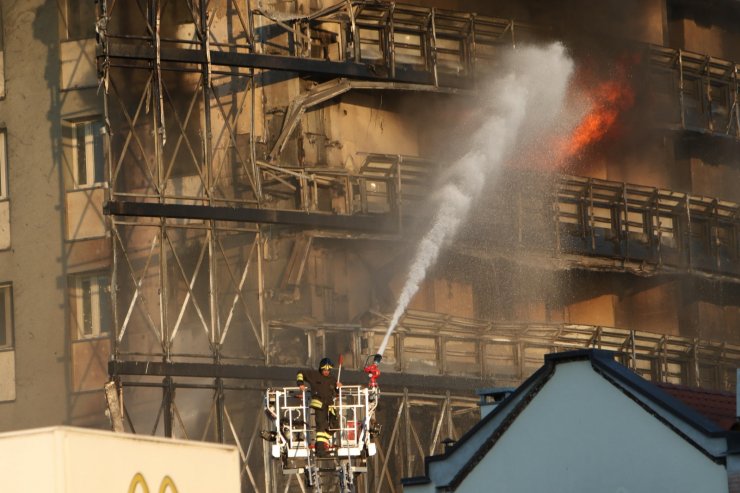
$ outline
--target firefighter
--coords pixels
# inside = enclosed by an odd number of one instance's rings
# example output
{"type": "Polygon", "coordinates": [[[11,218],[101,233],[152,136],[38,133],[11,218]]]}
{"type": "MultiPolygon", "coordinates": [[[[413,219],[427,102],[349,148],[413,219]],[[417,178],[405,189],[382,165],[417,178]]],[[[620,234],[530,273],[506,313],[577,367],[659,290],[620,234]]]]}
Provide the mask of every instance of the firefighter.
{"type": "Polygon", "coordinates": [[[334,412],[333,404],[337,389],[341,388],[342,384],[331,377],[330,373],[333,368],[333,362],[328,358],[324,358],[320,361],[319,370],[305,370],[297,374],[297,386],[304,392],[307,384],[311,387],[311,396],[310,406],[314,411],[316,427],[316,452],[319,457],[325,457],[329,454],[331,438],[330,427],[330,413],[334,412]]]}

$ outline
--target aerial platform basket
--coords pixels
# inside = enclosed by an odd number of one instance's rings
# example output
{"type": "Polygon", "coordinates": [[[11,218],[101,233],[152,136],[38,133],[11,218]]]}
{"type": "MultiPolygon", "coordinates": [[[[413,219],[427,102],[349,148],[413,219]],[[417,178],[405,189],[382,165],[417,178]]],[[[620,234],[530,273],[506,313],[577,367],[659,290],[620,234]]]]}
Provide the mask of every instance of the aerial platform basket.
{"type": "MultiPolygon", "coordinates": [[[[269,436],[275,440],[271,447],[271,455],[275,458],[291,459],[306,458],[314,452],[315,428],[311,409],[308,404],[311,400],[309,391],[301,391],[298,387],[268,388],[265,398],[265,410],[271,423],[269,436]]],[[[334,403],[330,408],[330,430],[333,436],[331,455],[337,457],[349,457],[372,456],[377,452],[371,436],[374,428],[374,416],[379,394],[377,387],[371,388],[358,385],[347,385],[340,388],[334,403]]]]}

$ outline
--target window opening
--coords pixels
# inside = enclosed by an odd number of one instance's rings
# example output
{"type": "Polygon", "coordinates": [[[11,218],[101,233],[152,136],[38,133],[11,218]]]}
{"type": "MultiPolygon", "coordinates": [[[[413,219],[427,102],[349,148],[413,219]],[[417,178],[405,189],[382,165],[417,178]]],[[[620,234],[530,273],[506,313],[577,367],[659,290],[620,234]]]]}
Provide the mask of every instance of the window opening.
{"type": "Polygon", "coordinates": [[[7,152],[7,133],[5,129],[1,129],[0,132],[0,200],[7,198],[8,192],[8,186],[7,152]]]}
{"type": "Polygon", "coordinates": [[[103,273],[92,274],[76,276],[74,284],[74,296],[76,312],[77,338],[81,339],[98,337],[106,334],[110,331],[111,321],[110,281],[108,275],[103,273]]]}
{"type": "Polygon", "coordinates": [[[104,182],[104,164],[102,130],[102,121],[94,121],[84,121],[74,123],[74,166],[75,184],[78,186],[84,186],[104,182]]]}
{"type": "Polygon", "coordinates": [[[96,14],[95,7],[96,3],[90,0],[67,0],[67,40],[74,40],[95,38],[96,14]]]}
{"type": "Polygon", "coordinates": [[[12,286],[8,284],[4,285],[0,285],[0,349],[5,349],[13,346],[12,313],[12,286]]]}

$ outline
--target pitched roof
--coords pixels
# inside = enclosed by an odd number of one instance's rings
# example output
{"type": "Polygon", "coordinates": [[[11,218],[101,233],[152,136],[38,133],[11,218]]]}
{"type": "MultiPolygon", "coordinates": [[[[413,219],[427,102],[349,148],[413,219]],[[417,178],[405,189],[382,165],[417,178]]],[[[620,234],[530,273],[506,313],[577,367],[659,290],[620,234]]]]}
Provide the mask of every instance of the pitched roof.
{"type": "Polygon", "coordinates": [[[657,386],[670,395],[684,403],[712,421],[724,430],[730,430],[735,423],[736,419],[736,397],[735,393],[695,388],[665,383],[658,383],[657,386]]]}
{"type": "MultiPolygon", "coordinates": [[[[734,448],[735,434],[694,407],[644,379],[626,367],[614,361],[615,352],[589,349],[545,355],[545,364],[490,413],[469,430],[460,440],[446,450],[444,454],[427,457],[425,461],[425,476],[402,479],[402,484],[408,486],[430,483],[430,465],[450,459],[456,470],[447,475],[446,484],[434,484],[438,488],[442,488],[446,491],[454,491],[497,442],[499,438],[553,375],[558,364],[581,360],[590,360],[593,369],[656,417],[675,430],[682,437],[716,463],[724,463],[728,448],[734,448]],[[717,438],[724,444],[719,451],[717,438]]],[[[696,394],[685,393],[685,397],[691,396],[698,401],[696,394]]],[[[740,440],[736,445],[740,451],[740,440]]]]}

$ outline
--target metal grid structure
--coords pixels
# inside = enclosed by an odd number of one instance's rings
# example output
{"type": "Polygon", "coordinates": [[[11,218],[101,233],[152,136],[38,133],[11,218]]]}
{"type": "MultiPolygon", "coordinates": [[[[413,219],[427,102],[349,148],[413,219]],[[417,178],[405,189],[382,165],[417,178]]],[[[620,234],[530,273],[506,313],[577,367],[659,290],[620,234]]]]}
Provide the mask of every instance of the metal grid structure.
{"type": "Polygon", "coordinates": [[[563,177],[559,182],[557,194],[557,247],[559,252],[582,254],[622,259],[626,262],[641,263],[643,269],[701,272],[733,278],[740,277],[738,241],[738,204],[713,198],[696,196],[674,191],[587,178],[563,177]]]}
{"type": "MultiPolygon", "coordinates": [[[[291,159],[291,138],[307,110],[353,90],[431,91],[464,94],[489,72],[499,50],[533,34],[531,28],[500,19],[401,4],[351,0],[308,14],[297,14],[297,1],[272,9],[234,0],[139,0],[129,3],[103,0],[98,3],[99,71],[105,98],[109,183],[107,207],[113,244],[113,295],[115,335],[111,373],[118,385],[129,430],[234,443],[241,449],[245,489],[281,491],[302,487],[297,479],[280,480],[260,442],[261,410],[254,397],[268,382],[289,380],[295,368],[276,359],[272,350],[272,333],[285,328],[268,301],[277,285],[284,290],[299,284],[303,262],[297,246],[290,260],[292,276],[282,277],[269,266],[275,229],[286,235],[306,230],[314,234],[397,235],[406,204],[422,195],[425,181],[435,169],[418,158],[367,154],[359,170],[308,168],[291,159]],[[282,91],[285,110],[270,105],[269,98],[282,91]]],[[[415,374],[459,375],[472,386],[490,378],[515,385],[541,364],[543,353],[575,347],[599,347],[617,350],[632,368],[654,379],[727,387],[740,348],[618,329],[561,325],[496,327],[487,322],[441,318],[439,314],[408,313],[391,345],[395,370],[415,374]]],[[[383,398],[397,404],[387,418],[374,469],[362,484],[365,491],[396,491],[392,477],[418,475],[424,455],[440,451],[442,438],[456,438],[475,419],[476,400],[443,392],[449,386],[442,377],[415,386],[394,378],[383,398]],[[433,416],[430,436],[423,435],[417,415],[433,416]]],[[[662,214],[680,214],[681,199],[659,191],[650,192],[565,178],[559,202],[576,205],[575,217],[563,209],[556,224],[566,228],[576,223],[586,246],[573,252],[602,255],[596,249],[598,190],[609,190],[610,223],[624,224],[628,237],[636,226],[634,211],[644,210],[644,234],[659,265],[670,265],[665,238],[670,229],[662,214]]],[[[381,328],[293,326],[304,334],[310,364],[333,331],[348,339],[356,360],[382,335],[381,328]]],[[[707,78],[729,81],[735,103],[722,122],[713,116],[703,126],[737,136],[737,67],[719,74],[714,63],[706,65],[707,78]]],[[[709,213],[734,225],[736,216],[715,200],[709,213]]],[[[687,210],[701,216],[705,201],[683,196],[687,210]]],[[[655,55],[655,63],[675,70],[675,63],[655,55]]],[[[680,81],[689,64],[679,52],[680,81]]]]}
{"type": "Polygon", "coordinates": [[[739,65],[734,62],[700,54],[656,46],[649,46],[649,56],[653,81],[651,85],[654,91],[657,110],[668,123],[682,129],[706,132],[740,138],[740,108],[737,103],[740,96],[739,75],[739,65]]]}
{"type": "MultiPolygon", "coordinates": [[[[540,367],[545,354],[584,348],[597,348],[616,352],[620,361],[648,380],[726,390],[734,389],[736,368],[740,359],[740,346],[728,343],[610,327],[604,327],[570,324],[497,324],[486,321],[466,319],[425,312],[409,311],[399,324],[400,328],[389,345],[388,358],[399,372],[413,371],[421,362],[431,373],[464,375],[495,382],[500,386],[516,386],[540,367]]],[[[382,338],[384,331],[382,326],[375,328],[374,337],[382,338]]]]}
{"type": "MultiPolygon", "coordinates": [[[[99,73],[104,90],[109,182],[107,209],[113,241],[113,298],[115,333],[111,373],[118,385],[128,429],[236,443],[242,454],[245,487],[262,491],[282,489],[256,438],[261,422],[259,406],[249,399],[249,382],[276,372],[247,371],[233,379],[223,373],[229,363],[270,365],[270,328],[265,285],[275,277],[264,263],[270,255],[265,225],[356,232],[384,233],[397,231],[399,198],[391,195],[410,179],[393,172],[382,176],[369,160],[358,175],[339,170],[307,169],[280,157],[294,127],[307,108],[352,89],[456,91],[474,85],[475,66],[498,47],[515,41],[513,22],[407,6],[369,2],[343,2],[307,16],[286,16],[231,0],[184,2],[152,0],[125,5],[115,1],[98,2],[99,73]],[[280,130],[265,103],[273,85],[291,85],[291,81],[274,82],[280,70],[318,77],[347,77],[312,88],[294,101],[280,130]],[[138,363],[187,364],[182,373],[167,366],[156,377],[127,368],[138,363]],[[322,209],[326,195],[337,189],[344,191],[340,211],[322,209]]],[[[375,481],[395,489],[389,477],[399,423],[397,419],[375,481]]],[[[443,413],[454,409],[448,396],[443,413]]],[[[453,420],[449,415],[445,421],[451,434],[453,420]]]]}
{"type": "MultiPolygon", "coordinates": [[[[624,329],[567,324],[499,324],[411,310],[402,320],[389,345],[386,357],[389,363],[382,378],[391,388],[402,388],[402,391],[383,391],[377,421],[383,424],[383,431],[377,442],[379,455],[371,461],[371,474],[360,483],[369,491],[395,491],[397,487],[390,478],[417,475],[423,471],[423,457],[443,450],[443,439],[457,440],[477,419],[477,400],[471,397],[472,389],[492,381],[505,386],[516,386],[540,367],[545,353],[583,348],[598,348],[617,352],[621,362],[649,380],[720,389],[734,389],[735,368],[740,364],[740,345],[624,329]],[[443,375],[457,375],[455,382],[444,379],[443,375]]],[[[270,491],[299,486],[299,477],[283,478],[262,447],[259,431],[265,427],[261,405],[262,383],[285,381],[295,374],[295,367],[264,367],[221,364],[217,368],[188,363],[119,362],[116,372],[121,378],[128,430],[154,434],[169,433],[174,436],[205,440],[217,440],[217,413],[222,405],[225,433],[221,440],[238,445],[244,462],[245,485],[249,488],[270,491]],[[160,406],[161,395],[157,392],[164,386],[167,398],[160,406]],[[195,409],[201,409],[202,415],[193,417],[195,409]],[[158,404],[158,411],[151,408],[152,403],[158,404]],[[168,411],[172,422],[168,431],[168,411]]],[[[315,327],[304,330],[316,348],[332,333],[351,334],[358,352],[365,342],[377,343],[384,335],[384,324],[373,328],[337,327],[319,332],[315,327]]],[[[347,379],[357,378],[351,371],[347,379]]]]}

